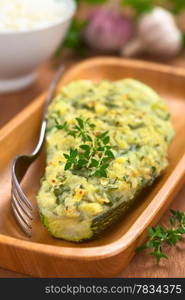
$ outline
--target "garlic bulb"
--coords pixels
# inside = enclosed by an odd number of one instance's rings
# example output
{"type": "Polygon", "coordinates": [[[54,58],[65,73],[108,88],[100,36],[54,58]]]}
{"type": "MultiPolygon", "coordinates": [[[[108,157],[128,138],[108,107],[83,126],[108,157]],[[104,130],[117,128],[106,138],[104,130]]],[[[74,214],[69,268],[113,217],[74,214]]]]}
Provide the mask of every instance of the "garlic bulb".
{"type": "Polygon", "coordinates": [[[182,35],[175,22],[175,20],[171,14],[171,13],[164,9],[159,7],[156,7],[149,13],[143,15],[138,22],[138,33],[137,38],[131,41],[122,49],[121,54],[125,56],[133,56],[139,52],[145,52],[163,57],[170,57],[174,56],[178,54],[182,47],[182,35]]]}
{"type": "Polygon", "coordinates": [[[132,34],[133,30],[133,23],[131,19],[124,15],[116,11],[105,8],[98,8],[90,14],[89,19],[88,25],[87,25],[83,35],[85,42],[93,49],[104,52],[110,52],[119,51],[121,47],[127,43],[132,34]]]}

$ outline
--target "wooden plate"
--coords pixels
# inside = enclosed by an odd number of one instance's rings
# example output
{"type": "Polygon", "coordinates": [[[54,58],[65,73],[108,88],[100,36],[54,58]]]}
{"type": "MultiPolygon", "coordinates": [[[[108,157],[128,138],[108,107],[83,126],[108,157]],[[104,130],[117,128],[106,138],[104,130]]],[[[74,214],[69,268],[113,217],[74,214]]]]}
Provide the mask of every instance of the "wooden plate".
{"type": "Polygon", "coordinates": [[[35,197],[39,187],[39,180],[44,170],[44,154],[36,161],[27,174],[23,183],[24,189],[34,208],[33,237],[30,239],[24,236],[13,217],[10,205],[10,188],[11,176],[10,169],[13,158],[18,154],[31,152],[37,140],[45,94],[38,98],[0,131],[0,165],[1,171],[0,184],[0,266],[5,268],[39,277],[108,277],[117,275],[129,263],[135,252],[135,248],[142,243],[146,235],[147,227],[156,223],[167,208],[174,196],[184,183],[185,177],[185,90],[184,86],[185,80],[185,71],[180,69],[138,61],[103,57],[88,60],[74,67],[65,74],[61,81],[60,86],[76,79],[87,79],[100,80],[104,79],[115,80],[127,77],[136,78],[151,86],[166,99],[172,113],[176,136],[174,141],[170,148],[170,164],[164,175],[149,189],[142,194],[135,205],[123,219],[99,238],[93,241],[79,244],[72,243],[52,238],[39,220],[35,197]]]}

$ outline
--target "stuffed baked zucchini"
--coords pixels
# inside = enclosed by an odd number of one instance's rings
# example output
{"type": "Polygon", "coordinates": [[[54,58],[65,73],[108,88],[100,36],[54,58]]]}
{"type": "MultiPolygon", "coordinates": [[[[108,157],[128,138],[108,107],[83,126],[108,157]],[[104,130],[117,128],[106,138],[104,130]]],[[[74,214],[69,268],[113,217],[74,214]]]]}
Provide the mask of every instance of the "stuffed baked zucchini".
{"type": "Polygon", "coordinates": [[[153,182],[168,165],[167,155],[168,147],[174,135],[169,112],[165,104],[153,90],[140,82],[130,79],[114,82],[103,81],[99,84],[84,80],[72,82],[63,88],[53,101],[49,108],[48,115],[46,141],[47,161],[45,173],[41,183],[41,187],[37,197],[39,210],[43,223],[54,237],[77,242],[93,238],[118,219],[134,200],[139,191],[153,182]]]}

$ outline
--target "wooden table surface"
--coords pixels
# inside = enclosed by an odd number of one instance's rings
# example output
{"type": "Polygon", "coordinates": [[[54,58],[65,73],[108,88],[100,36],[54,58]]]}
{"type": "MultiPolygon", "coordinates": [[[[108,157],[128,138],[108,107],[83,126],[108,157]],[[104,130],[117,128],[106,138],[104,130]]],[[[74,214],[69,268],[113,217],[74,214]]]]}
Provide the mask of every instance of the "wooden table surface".
{"type": "MultiPolygon", "coordinates": [[[[118,277],[175,277],[181,277],[185,278],[185,241],[178,244],[177,247],[173,248],[166,249],[167,255],[171,258],[168,260],[164,260],[158,265],[156,265],[155,259],[147,254],[146,252],[140,253],[136,255],[127,267],[121,274],[118,274],[118,277]]],[[[12,94],[0,95],[0,128],[5,124],[14,116],[39,95],[42,91],[46,89],[53,75],[56,68],[56,63],[52,62],[49,62],[42,67],[39,72],[37,82],[33,84],[30,88],[24,91],[12,94]]],[[[185,211],[185,186],[176,197],[172,203],[171,208],[185,211]]],[[[25,275],[16,273],[11,271],[5,270],[0,268],[0,278],[21,277],[28,277],[25,275]]],[[[185,56],[184,54],[170,62],[171,65],[183,67],[185,68],[185,56]]],[[[68,67],[75,63],[78,59],[74,57],[65,54],[61,62],[63,62],[68,67]]],[[[167,224],[168,220],[169,210],[168,210],[159,223],[163,224],[167,224]]]]}

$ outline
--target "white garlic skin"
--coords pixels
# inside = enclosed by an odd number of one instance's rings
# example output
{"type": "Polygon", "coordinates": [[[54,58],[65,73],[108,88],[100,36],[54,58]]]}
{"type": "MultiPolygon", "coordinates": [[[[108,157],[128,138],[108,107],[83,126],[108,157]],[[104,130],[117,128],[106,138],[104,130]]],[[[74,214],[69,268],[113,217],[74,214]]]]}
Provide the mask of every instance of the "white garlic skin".
{"type": "Polygon", "coordinates": [[[126,56],[132,56],[142,51],[155,55],[162,57],[166,57],[167,58],[172,57],[178,54],[182,48],[182,35],[175,22],[175,20],[171,13],[164,9],[157,6],[152,12],[142,15],[138,23],[138,37],[129,44],[122,50],[122,54],[126,56]]]}

